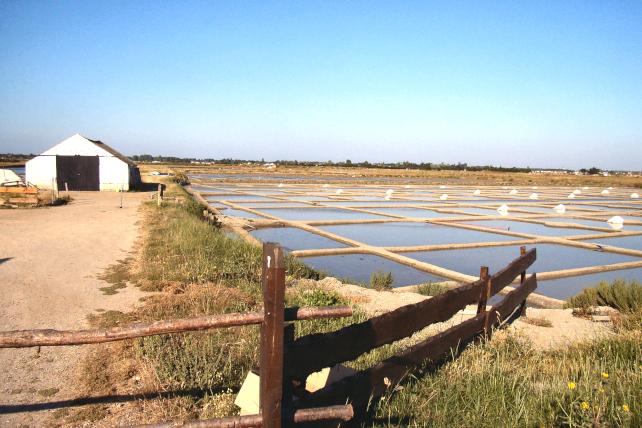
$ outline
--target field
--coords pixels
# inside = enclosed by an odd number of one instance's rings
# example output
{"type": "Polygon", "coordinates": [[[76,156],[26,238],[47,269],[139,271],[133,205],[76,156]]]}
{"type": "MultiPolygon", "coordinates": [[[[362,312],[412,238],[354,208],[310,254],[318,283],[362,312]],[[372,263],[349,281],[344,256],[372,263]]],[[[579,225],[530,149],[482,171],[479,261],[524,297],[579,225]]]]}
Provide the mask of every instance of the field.
{"type": "Polygon", "coordinates": [[[583,186],[577,187],[426,184],[404,178],[390,178],[386,186],[351,177],[322,177],[310,173],[305,177],[298,175],[191,173],[192,188],[222,215],[223,222],[238,231],[249,231],[249,239],[278,242],[314,268],[361,283],[367,282],[373,271],[391,272],[396,287],[448,281],[468,282],[476,278],[482,264],[496,271],[518,255],[520,246],[536,247],[540,256],[534,268],[540,281],[538,296],[533,296],[532,303],[549,307],[561,306],[561,301],[581,291],[584,287],[604,281],[642,278],[642,205],[633,188],[583,186]],[[616,215],[622,219],[622,223],[614,222],[616,215]]]}
{"type": "MultiPolygon", "coordinates": [[[[607,336],[549,348],[532,341],[518,331],[541,330],[544,336],[558,335],[562,329],[553,318],[540,311],[517,331],[495,336],[492,341],[473,346],[435,372],[416,372],[402,383],[401,387],[373,405],[364,426],[581,426],[593,424],[635,426],[639,423],[641,372],[639,365],[642,356],[639,315],[631,305],[607,336]],[[515,360],[525,363],[516,370],[515,360]]],[[[134,394],[147,398],[119,406],[96,404],[77,412],[61,415],[58,421],[64,424],[87,420],[106,425],[227,416],[239,412],[232,403],[247,369],[256,363],[257,330],[250,327],[235,330],[141,339],[122,344],[100,346],[87,362],[83,384],[93,394],[134,394]]],[[[184,204],[163,203],[162,208],[149,203],[143,210],[144,233],[137,253],[121,272],[126,280],[157,293],[132,313],[107,313],[93,317],[92,322],[99,326],[119,325],[127,322],[254,309],[258,305],[260,289],[258,285],[259,254],[254,245],[233,237],[200,219],[202,208],[187,198],[184,204]]],[[[354,318],[340,321],[312,321],[301,324],[297,334],[333,330],[369,316],[359,308],[369,306],[363,299],[352,301],[305,278],[319,278],[317,273],[302,268],[290,259],[288,270],[288,305],[351,304],[358,310],[354,318]]],[[[348,364],[358,369],[366,368],[408,343],[394,343],[348,364]]],[[[167,196],[182,195],[178,189],[170,187],[167,196]]],[[[591,295],[582,300],[591,303],[591,295]]],[[[586,320],[575,318],[580,322],[592,324],[586,320]]],[[[558,314],[570,312],[550,310],[558,314]]]]}

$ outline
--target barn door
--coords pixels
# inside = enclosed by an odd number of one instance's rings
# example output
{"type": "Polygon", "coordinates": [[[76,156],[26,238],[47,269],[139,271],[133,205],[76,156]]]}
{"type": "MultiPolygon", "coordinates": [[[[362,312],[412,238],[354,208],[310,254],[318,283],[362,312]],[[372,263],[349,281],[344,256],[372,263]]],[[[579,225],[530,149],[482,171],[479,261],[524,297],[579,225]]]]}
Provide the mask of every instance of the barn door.
{"type": "Polygon", "coordinates": [[[66,182],[69,190],[80,191],[96,191],[100,190],[99,177],[99,156],[56,156],[57,180],[58,190],[64,190],[66,182]]]}

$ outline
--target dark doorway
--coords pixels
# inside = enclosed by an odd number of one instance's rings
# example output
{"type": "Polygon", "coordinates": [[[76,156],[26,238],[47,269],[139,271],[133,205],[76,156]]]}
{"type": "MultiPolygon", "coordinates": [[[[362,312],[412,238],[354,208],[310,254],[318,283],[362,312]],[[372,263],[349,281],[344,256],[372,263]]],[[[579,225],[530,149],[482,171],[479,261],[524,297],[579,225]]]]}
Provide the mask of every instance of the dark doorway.
{"type": "Polygon", "coordinates": [[[59,190],[64,190],[66,182],[69,190],[80,191],[96,191],[100,190],[99,179],[99,156],[56,156],[57,180],[57,185],[59,190]]]}

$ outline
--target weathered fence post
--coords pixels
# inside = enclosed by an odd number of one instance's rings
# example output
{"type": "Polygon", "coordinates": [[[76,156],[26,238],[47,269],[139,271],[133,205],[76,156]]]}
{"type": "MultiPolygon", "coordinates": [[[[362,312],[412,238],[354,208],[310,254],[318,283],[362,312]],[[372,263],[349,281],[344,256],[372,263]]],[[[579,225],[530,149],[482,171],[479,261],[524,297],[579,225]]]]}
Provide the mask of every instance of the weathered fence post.
{"type": "Polygon", "coordinates": [[[489,268],[486,266],[481,266],[480,269],[480,278],[481,282],[479,303],[478,304],[477,314],[485,313],[484,329],[487,333],[489,322],[489,314],[486,310],[487,302],[490,296],[491,292],[491,281],[489,273],[489,268]]]}
{"type": "MultiPolygon", "coordinates": [[[[524,300],[520,306],[520,307],[518,311],[518,316],[520,316],[525,315],[526,305],[526,300],[524,300]]],[[[526,276],[526,272],[525,270],[521,272],[520,277],[520,285],[524,283],[526,276]]],[[[520,256],[524,256],[526,253],[526,247],[521,245],[520,250],[520,256]]]]}
{"type": "Polygon", "coordinates": [[[161,207],[162,197],[162,184],[158,184],[157,201],[157,206],[161,207]]]}
{"type": "Polygon", "coordinates": [[[264,318],[261,328],[260,373],[260,408],[263,428],[276,428],[281,427],[282,417],[283,383],[284,321],[284,306],[285,278],[284,255],[282,248],[273,243],[264,243],[263,248],[263,266],[262,275],[264,310],[264,318]]]}
{"type": "Polygon", "coordinates": [[[480,289],[480,296],[478,304],[477,315],[485,311],[488,298],[490,294],[490,285],[489,268],[486,266],[482,266],[480,269],[480,280],[482,281],[480,289]]]}

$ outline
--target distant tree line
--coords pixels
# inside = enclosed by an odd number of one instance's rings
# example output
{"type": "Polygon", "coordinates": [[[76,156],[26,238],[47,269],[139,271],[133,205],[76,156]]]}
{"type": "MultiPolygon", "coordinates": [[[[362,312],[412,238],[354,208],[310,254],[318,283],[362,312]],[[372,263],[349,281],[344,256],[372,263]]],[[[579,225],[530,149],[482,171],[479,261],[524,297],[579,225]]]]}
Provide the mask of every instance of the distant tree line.
{"type": "MultiPolygon", "coordinates": [[[[330,160],[326,161],[309,161],[287,160],[278,160],[274,162],[276,165],[287,166],[334,166],[352,168],[408,169],[431,170],[487,171],[508,172],[531,172],[532,168],[507,167],[487,165],[476,166],[465,163],[437,163],[423,162],[419,163],[406,161],[400,162],[380,162],[372,163],[368,161],[354,162],[348,159],[344,161],[335,162],[330,160]]],[[[143,154],[141,155],[132,155],[131,159],[137,162],[160,162],[183,163],[213,163],[229,165],[250,164],[261,164],[265,162],[264,159],[259,160],[247,160],[227,158],[220,159],[208,158],[184,158],[169,156],[143,154]]]]}
{"type": "Polygon", "coordinates": [[[325,161],[327,162],[301,161],[293,161],[281,160],[274,162],[278,165],[328,166],[364,168],[397,169],[439,170],[472,171],[486,171],[509,172],[530,172],[533,170],[529,167],[522,168],[518,167],[507,167],[487,165],[469,165],[466,163],[437,163],[423,162],[419,163],[406,161],[400,162],[384,162],[372,163],[367,161],[359,162],[354,162],[349,159],[342,162],[325,161]]]}
{"type": "Polygon", "coordinates": [[[28,160],[36,156],[33,154],[22,154],[8,153],[4,154],[0,153],[0,163],[7,165],[13,165],[18,166],[24,164],[28,160]]]}
{"type": "Polygon", "coordinates": [[[580,173],[586,175],[597,175],[602,174],[603,171],[600,169],[596,167],[592,167],[588,169],[583,168],[579,170],[580,173]]]}

